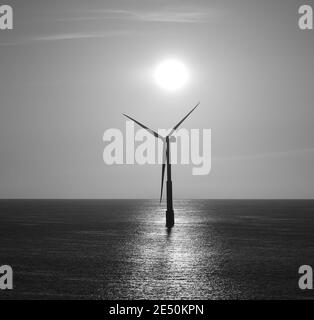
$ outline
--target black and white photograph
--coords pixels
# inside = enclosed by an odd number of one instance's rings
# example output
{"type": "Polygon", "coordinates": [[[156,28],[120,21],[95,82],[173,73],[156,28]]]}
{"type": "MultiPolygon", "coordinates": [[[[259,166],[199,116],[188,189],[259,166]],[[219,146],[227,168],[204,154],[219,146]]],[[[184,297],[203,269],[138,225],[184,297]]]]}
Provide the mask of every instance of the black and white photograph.
{"type": "Polygon", "coordinates": [[[112,301],[104,313],[110,318],[119,315],[142,318],[148,315],[205,315],[202,301],[223,300],[314,300],[313,281],[314,253],[314,59],[313,1],[304,0],[0,0],[0,309],[5,300],[77,300],[112,301]],[[136,301],[164,301],[164,307],[148,310],[136,306],[136,301]],[[127,308],[127,300],[135,307],[127,308]]]}

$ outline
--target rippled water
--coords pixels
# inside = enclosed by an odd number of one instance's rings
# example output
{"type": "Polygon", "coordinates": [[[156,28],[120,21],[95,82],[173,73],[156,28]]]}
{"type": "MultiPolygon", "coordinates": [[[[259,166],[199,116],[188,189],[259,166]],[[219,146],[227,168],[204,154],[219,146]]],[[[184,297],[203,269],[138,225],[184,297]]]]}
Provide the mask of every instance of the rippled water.
{"type": "Polygon", "coordinates": [[[298,267],[303,264],[314,265],[314,201],[280,201],[212,200],[174,201],[176,225],[169,233],[165,227],[165,209],[157,201],[135,200],[40,200],[22,200],[16,201],[0,200],[0,264],[10,264],[14,270],[14,291],[0,291],[0,298],[52,299],[183,299],[261,299],[314,297],[314,293],[298,290],[298,267]]]}

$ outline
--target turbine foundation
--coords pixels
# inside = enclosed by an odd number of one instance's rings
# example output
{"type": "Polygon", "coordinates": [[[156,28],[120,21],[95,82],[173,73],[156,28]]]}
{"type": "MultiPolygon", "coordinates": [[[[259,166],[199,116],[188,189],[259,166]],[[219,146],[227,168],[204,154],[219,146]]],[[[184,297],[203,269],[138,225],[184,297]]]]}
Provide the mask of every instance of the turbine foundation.
{"type": "Polygon", "coordinates": [[[174,211],[172,210],[167,210],[166,213],[166,227],[168,228],[172,228],[174,225],[174,211]]]}

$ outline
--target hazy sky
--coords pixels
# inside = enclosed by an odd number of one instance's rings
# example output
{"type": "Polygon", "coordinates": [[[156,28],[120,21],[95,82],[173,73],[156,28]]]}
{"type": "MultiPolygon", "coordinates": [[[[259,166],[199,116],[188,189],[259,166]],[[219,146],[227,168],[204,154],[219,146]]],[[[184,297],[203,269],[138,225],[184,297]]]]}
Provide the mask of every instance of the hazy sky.
{"type": "Polygon", "coordinates": [[[120,113],[128,113],[154,128],[171,128],[196,102],[201,101],[201,106],[184,124],[185,128],[212,128],[212,172],[206,176],[191,176],[191,166],[173,166],[174,198],[314,198],[314,31],[302,31],[298,29],[298,7],[308,1],[272,0],[187,1],[183,0],[53,0],[28,0],[8,1],[14,9],[14,30],[0,32],[0,198],[159,198],[161,169],[159,165],[105,166],[102,157],[105,144],[102,140],[105,129],[125,127],[125,120],[120,113]],[[157,63],[170,56],[178,58],[186,64],[191,74],[190,84],[174,94],[163,91],[154,83],[151,70],[157,63]]]}

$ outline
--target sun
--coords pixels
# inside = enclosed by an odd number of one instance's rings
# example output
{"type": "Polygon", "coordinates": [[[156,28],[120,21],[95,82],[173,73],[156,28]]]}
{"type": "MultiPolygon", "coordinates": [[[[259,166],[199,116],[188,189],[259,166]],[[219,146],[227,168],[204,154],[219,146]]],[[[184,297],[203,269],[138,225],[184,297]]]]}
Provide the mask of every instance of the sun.
{"type": "Polygon", "coordinates": [[[154,76],[156,83],[162,88],[168,91],[176,91],[184,87],[188,81],[189,76],[188,71],[186,67],[183,63],[178,60],[174,59],[168,59],[170,60],[165,60],[158,65],[155,69],[154,76]]]}

